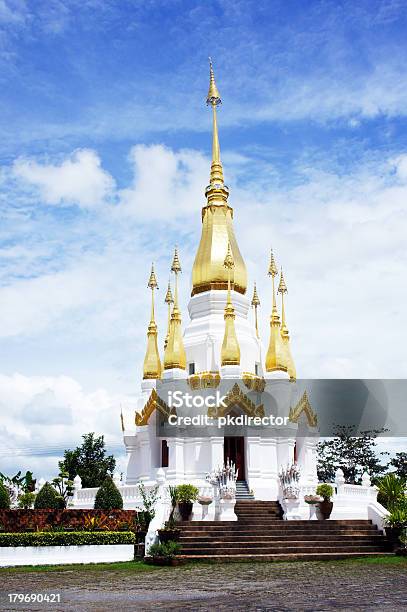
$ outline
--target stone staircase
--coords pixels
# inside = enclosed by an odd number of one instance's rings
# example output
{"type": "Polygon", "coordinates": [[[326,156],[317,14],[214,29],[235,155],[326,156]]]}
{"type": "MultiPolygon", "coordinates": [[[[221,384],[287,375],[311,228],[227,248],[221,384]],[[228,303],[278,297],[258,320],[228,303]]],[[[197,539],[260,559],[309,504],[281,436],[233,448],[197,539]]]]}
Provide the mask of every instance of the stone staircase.
{"type": "Polygon", "coordinates": [[[336,559],[383,554],[389,554],[386,539],[369,520],[287,521],[283,521],[281,508],[278,502],[238,500],[236,504],[237,522],[194,521],[180,523],[181,533],[180,541],[181,547],[180,557],[190,560],[201,560],[222,562],[245,561],[268,561],[336,559]]]}
{"type": "Polygon", "coordinates": [[[254,496],[253,495],[250,491],[249,489],[246,481],[236,481],[236,500],[254,500],[254,496]]]}

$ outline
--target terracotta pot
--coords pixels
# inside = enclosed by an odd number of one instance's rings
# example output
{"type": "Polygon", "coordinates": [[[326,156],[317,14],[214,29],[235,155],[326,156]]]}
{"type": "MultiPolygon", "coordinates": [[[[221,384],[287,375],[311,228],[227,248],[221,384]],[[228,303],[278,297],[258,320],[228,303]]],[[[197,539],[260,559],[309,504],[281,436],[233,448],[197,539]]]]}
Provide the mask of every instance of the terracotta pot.
{"type": "Polygon", "coordinates": [[[162,529],[158,530],[158,535],[161,543],[165,543],[169,541],[178,541],[180,536],[180,530],[178,529],[162,529]]]}
{"type": "Polygon", "coordinates": [[[333,501],[324,500],[323,501],[318,503],[318,508],[323,520],[328,520],[332,512],[333,506],[333,501]]]}
{"type": "Polygon", "coordinates": [[[190,518],[192,511],[193,507],[193,503],[191,502],[178,502],[178,507],[181,517],[183,521],[188,521],[190,518]]]}

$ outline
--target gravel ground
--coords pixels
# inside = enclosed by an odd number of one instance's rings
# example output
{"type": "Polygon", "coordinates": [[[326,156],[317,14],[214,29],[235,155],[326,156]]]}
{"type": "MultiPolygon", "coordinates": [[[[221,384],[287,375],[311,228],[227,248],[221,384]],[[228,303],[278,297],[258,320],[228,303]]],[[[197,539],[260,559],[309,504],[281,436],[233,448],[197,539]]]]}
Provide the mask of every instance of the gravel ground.
{"type": "Polygon", "coordinates": [[[141,610],[294,610],[315,611],[336,609],[341,610],[407,610],[407,563],[398,565],[382,564],[315,562],[299,562],[295,563],[251,563],[216,565],[198,564],[172,568],[155,568],[145,571],[137,571],[130,569],[63,569],[50,572],[0,571],[0,610],[33,612],[38,610],[63,611],[102,611],[115,610],[119,612],[141,610]],[[61,603],[23,604],[9,604],[8,593],[61,593],[61,603]]]}

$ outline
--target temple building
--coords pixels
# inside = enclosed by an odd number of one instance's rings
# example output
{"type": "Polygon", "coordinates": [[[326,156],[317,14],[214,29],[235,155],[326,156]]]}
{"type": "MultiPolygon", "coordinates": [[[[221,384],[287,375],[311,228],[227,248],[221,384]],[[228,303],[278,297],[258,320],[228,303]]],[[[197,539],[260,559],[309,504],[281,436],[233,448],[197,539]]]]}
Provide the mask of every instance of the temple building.
{"type": "Polygon", "coordinates": [[[270,297],[262,299],[262,306],[270,310],[270,327],[263,331],[259,329],[258,312],[260,301],[256,285],[249,281],[246,266],[235,235],[234,226],[238,219],[229,201],[229,190],[225,183],[218,132],[218,108],[222,101],[215,80],[213,68],[210,63],[210,79],[207,102],[212,114],[212,158],[209,183],[205,190],[205,201],[202,211],[202,232],[192,269],[191,295],[187,313],[180,310],[178,277],[182,269],[182,245],[176,248],[169,266],[174,278],[165,295],[165,306],[168,310],[168,329],[161,330],[159,340],[155,314],[156,304],[154,300],[157,280],[153,266],[147,286],[151,291],[151,309],[140,394],[135,409],[127,408],[122,418],[123,435],[128,459],[126,485],[142,482],[154,484],[157,470],[162,467],[170,484],[189,483],[202,487],[206,484],[206,475],[228,460],[236,464],[238,471],[238,494],[261,500],[279,500],[279,470],[296,461],[300,471],[301,484],[313,486],[317,483],[316,462],[317,420],[306,395],[299,398],[296,381],[296,368],[292,354],[286,312],[287,285],[281,268],[276,263],[277,255],[271,251],[268,270],[259,270],[258,274],[270,275],[270,297]],[[226,397],[225,402],[206,411],[215,420],[228,414],[261,417],[269,415],[272,411],[289,415],[289,421],[283,429],[272,433],[250,429],[241,434],[227,427],[218,428],[209,435],[187,435],[160,436],[159,422],[167,420],[171,414],[183,414],[182,408],[175,411],[168,401],[168,392],[176,388],[187,389],[192,394],[207,394],[222,388],[226,397]]]}

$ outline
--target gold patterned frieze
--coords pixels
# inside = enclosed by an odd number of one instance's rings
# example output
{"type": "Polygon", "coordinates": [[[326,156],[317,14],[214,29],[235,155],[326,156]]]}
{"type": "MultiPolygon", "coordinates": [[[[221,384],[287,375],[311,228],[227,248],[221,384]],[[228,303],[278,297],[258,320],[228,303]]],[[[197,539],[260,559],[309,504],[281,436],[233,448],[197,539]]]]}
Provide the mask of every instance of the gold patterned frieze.
{"type": "Polygon", "coordinates": [[[242,391],[237,383],[236,383],[229,392],[228,392],[223,400],[223,405],[216,407],[210,407],[208,410],[208,416],[213,418],[222,417],[229,413],[234,407],[238,407],[249,416],[258,417],[263,417],[265,414],[263,404],[257,405],[242,391]]]}
{"type": "Polygon", "coordinates": [[[265,388],[266,383],[264,378],[249,372],[243,372],[242,377],[243,381],[245,385],[249,390],[259,392],[263,392],[265,388]]]}
{"type": "Polygon", "coordinates": [[[142,410],[141,413],[136,412],[135,419],[135,424],[138,426],[142,426],[147,425],[150,418],[154,411],[157,410],[167,419],[171,414],[176,414],[175,410],[174,408],[170,409],[166,402],[160,398],[155,389],[154,388],[151,392],[150,396],[142,410]]]}
{"type": "Polygon", "coordinates": [[[289,420],[293,422],[297,423],[302,413],[306,415],[307,420],[310,427],[316,427],[318,422],[317,414],[313,410],[309,400],[308,395],[306,391],[304,391],[303,395],[295,407],[291,407],[289,414],[289,420]]]}
{"type": "Polygon", "coordinates": [[[216,388],[219,386],[221,378],[218,371],[206,371],[194,374],[188,377],[188,383],[191,389],[194,390],[204,389],[211,388],[216,388]]]}

